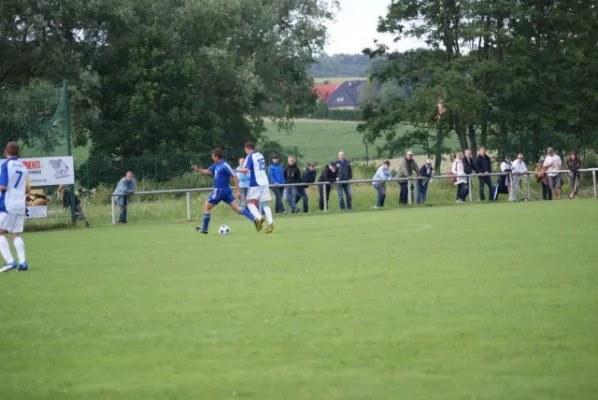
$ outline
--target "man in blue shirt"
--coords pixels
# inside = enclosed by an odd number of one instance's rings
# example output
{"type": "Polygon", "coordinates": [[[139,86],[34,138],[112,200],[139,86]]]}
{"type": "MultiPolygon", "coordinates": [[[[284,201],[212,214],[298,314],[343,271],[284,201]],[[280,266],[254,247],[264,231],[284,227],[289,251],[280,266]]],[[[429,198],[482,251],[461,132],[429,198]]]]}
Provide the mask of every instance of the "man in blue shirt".
{"type": "MultiPolygon", "coordinates": [[[[249,172],[246,173],[236,172],[236,175],[239,181],[239,186],[241,195],[240,202],[240,207],[245,207],[246,199],[250,185],[250,181],[251,181],[249,172]]],[[[245,162],[245,157],[239,157],[239,165],[236,169],[243,168],[245,162]]]]}
{"type": "Polygon", "coordinates": [[[280,158],[277,154],[272,157],[272,162],[269,167],[268,172],[270,182],[273,186],[272,189],[275,195],[275,213],[286,214],[286,211],[283,204],[283,187],[278,186],[286,183],[283,169],[280,163],[280,158]]]}
{"type": "Polygon", "coordinates": [[[131,200],[131,195],[135,194],[136,188],[136,180],[134,179],[134,175],[132,171],[127,171],[125,177],[120,180],[114,193],[113,194],[113,198],[116,204],[118,204],[120,208],[119,223],[127,224],[127,211],[128,205],[131,200]]]}
{"type": "Polygon", "coordinates": [[[242,208],[234,202],[235,198],[230,187],[230,179],[232,178],[234,182],[235,192],[236,197],[240,199],[239,181],[233,169],[223,159],[223,152],[219,149],[215,149],[212,153],[212,159],[214,163],[209,169],[202,169],[196,165],[192,166],[192,170],[204,175],[214,175],[214,186],[213,191],[207,199],[204,205],[203,225],[195,229],[200,233],[207,234],[211,215],[211,209],[216,205],[222,201],[229,205],[231,209],[244,216],[254,223],[257,229],[259,219],[253,217],[250,211],[245,207],[242,208]]]}

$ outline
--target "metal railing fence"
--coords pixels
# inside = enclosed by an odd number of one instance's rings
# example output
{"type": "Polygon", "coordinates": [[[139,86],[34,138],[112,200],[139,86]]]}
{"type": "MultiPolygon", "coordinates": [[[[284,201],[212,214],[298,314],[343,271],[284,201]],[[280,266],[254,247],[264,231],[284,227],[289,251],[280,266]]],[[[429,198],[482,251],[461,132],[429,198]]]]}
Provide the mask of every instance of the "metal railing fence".
{"type": "MultiPolygon", "coordinates": [[[[384,181],[369,179],[329,182],[316,182],[309,184],[304,183],[273,185],[269,188],[279,187],[278,188],[292,187],[323,186],[324,191],[326,186],[330,185],[345,184],[368,184],[388,182],[408,182],[408,204],[412,204],[413,192],[412,183],[418,180],[428,179],[415,176],[400,178],[394,177],[384,181]]],[[[164,190],[142,191],[136,192],[134,196],[169,194],[185,194],[186,204],[187,221],[191,221],[192,210],[191,207],[191,193],[212,192],[214,188],[196,188],[192,189],[182,189],[164,190]]],[[[431,180],[438,180],[456,178],[467,178],[469,187],[468,201],[473,203],[472,178],[488,176],[492,177],[505,176],[510,174],[502,172],[499,173],[459,175],[442,175],[434,176],[431,180]]],[[[519,175],[526,178],[524,183],[526,192],[525,200],[532,200],[531,185],[531,180],[534,175],[532,171],[524,173],[511,172],[512,175],[519,175]]],[[[597,176],[598,168],[580,169],[579,173],[586,173],[591,172],[592,176],[593,197],[598,199],[598,193],[597,176]]],[[[112,225],[116,224],[116,202],[111,200],[112,225]]],[[[325,195],[323,197],[323,211],[327,212],[329,208],[329,201],[325,195]]],[[[570,170],[562,170],[557,173],[564,174],[568,174],[570,170]]],[[[113,194],[114,198],[120,195],[113,194]]]]}

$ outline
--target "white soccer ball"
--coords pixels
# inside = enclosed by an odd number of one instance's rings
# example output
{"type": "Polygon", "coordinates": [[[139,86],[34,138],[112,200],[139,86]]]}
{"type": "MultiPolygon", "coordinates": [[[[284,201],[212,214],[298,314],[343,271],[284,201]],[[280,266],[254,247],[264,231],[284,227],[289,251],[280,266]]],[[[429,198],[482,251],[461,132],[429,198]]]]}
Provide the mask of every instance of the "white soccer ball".
{"type": "Polygon", "coordinates": [[[222,225],[219,229],[219,234],[222,235],[229,235],[231,231],[230,232],[230,228],[226,225],[222,225]]]}

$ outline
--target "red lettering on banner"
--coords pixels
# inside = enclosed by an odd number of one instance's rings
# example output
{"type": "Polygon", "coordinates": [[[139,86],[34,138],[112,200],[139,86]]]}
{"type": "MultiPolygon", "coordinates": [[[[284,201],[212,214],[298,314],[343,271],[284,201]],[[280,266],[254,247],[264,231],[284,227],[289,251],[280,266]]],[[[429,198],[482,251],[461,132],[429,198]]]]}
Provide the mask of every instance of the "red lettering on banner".
{"type": "Polygon", "coordinates": [[[24,165],[25,165],[27,169],[41,169],[41,162],[39,161],[22,161],[24,165]]]}

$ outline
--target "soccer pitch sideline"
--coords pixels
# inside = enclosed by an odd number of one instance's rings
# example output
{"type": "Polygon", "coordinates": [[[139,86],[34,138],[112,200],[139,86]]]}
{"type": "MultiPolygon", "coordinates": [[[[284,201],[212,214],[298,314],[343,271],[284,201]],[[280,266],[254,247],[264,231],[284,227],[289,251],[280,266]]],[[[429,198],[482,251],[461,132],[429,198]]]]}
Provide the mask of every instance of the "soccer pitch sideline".
{"type": "Polygon", "coordinates": [[[224,223],[232,227],[231,236],[197,235],[192,224],[133,225],[106,228],[26,234],[30,271],[0,275],[0,358],[2,365],[1,399],[406,399],[596,399],[598,388],[598,268],[596,242],[598,235],[597,202],[592,200],[420,208],[280,219],[273,235],[258,233],[241,217],[215,218],[214,227],[224,223]]]}

